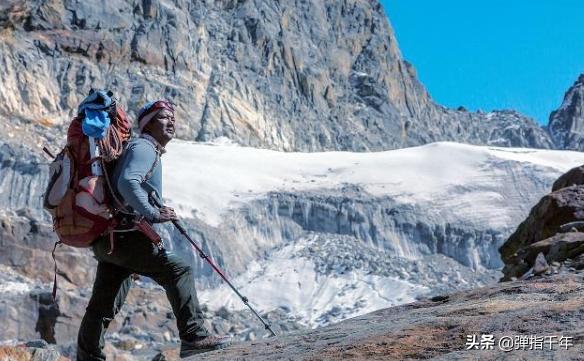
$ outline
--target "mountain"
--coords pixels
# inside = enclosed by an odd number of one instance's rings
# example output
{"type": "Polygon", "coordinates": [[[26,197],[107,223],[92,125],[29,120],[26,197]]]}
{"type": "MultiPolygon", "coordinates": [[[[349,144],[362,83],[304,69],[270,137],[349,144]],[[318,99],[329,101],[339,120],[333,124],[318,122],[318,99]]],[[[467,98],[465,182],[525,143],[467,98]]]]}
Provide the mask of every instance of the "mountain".
{"type": "MultiPolygon", "coordinates": [[[[537,201],[548,192],[557,177],[584,161],[584,155],[578,152],[475,146],[453,143],[436,143],[418,147],[371,153],[332,152],[314,153],[291,153],[237,146],[225,139],[205,144],[177,140],[170,143],[164,161],[166,203],[176,208],[189,232],[274,328],[281,333],[327,325],[386,307],[495,283],[503,264],[497,251],[537,201]]],[[[1,252],[0,297],[6,302],[0,309],[0,321],[10,326],[0,332],[0,340],[28,340],[39,336],[58,343],[65,354],[72,355],[76,331],[90,292],[95,263],[89,250],[60,247],[55,254],[61,271],[59,301],[55,306],[49,299],[53,268],[51,253],[54,236],[40,209],[42,188],[37,187],[46,176],[47,163],[16,152],[1,162],[0,190],[7,208],[0,211],[0,246],[11,252],[1,252]],[[31,186],[27,191],[14,185],[31,186]]],[[[111,354],[145,355],[171,345],[177,336],[163,291],[145,279],[136,284],[132,295],[108,337],[111,354]],[[121,349],[138,343],[142,349],[121,349]]],[[[242,341],[263,337],[264,329],[198,257],[176,231],[167,226],[161,230],[171,249],[192,260],[200,297],[214,332],[236,334],[242,341]]]]}
{"type": "MultiPolygon", "coordinates": [[[[327,0],[322,2],[249,0],[166,1],[162,0],[83,2],[72,0],[5,0],[0,5],[0,131],[5,136],[0,139],[0,247],[0,320],[6,327],[0,330],[0,346],[37,338],[58,344],[59,352],[73,358],[75,335],[90,293],[95,263],[90,250],[61,247],[55,254],[61,271],[59,299],[54,305],[49,297],[54,265],[50,254],[55,240],[48,216],[41,207],[42,192],[48,180],[48,160],[40,150],[43,144],[55,151],[64,143],[65,126],[91,87],[112,88],[131,115],[147,100],[164,96],[177,103],[179,140],[170,143],[165,159],[165,202],[176,208],[190,234],[235,282],[280,333],[328,325],[386,307],[495,283],[506,260],[497,251],[560,174],[584,162],[582,153],[531,148],[563,148],[567,143],[556,143],[534,121],[514,111],[471,112],[448,109],[435,103],[415,76],[414,68],[402,58],[394,34],[377,0],[327,0]]],[[[136,281],[128,302],[107,336],[109,358],[151,359],[165,347],[176,347],[178,337],[164,292],[146,279],[136,281]]],[[[265,332],[171,226],[165,225],[160,230],[172,249],[192,261],[208,321],[215,333],[230,333],[250,342],[265,332]]],[[[577,134],[576,125],[548,127],[555,134],[577,134]]],[[[577,119],[578,112],[561,110],[554,119],[577,119]]],[[[566,109],[578,109],[577,96],[572,96],[566,109]]],[[[518,248],[530,243],[521,237],[518,248]]]]}
{"type": "Polygon", "coordinates": [[[566,93],[560,108],[552,112],[549,119],[548,130],[557,148],[561,149],[580,150],[584,150],[584,74],[581,74],[578,79],[566,93]]]}
{"type": "Polygon", "coordinates": [[[447,109],[435,103],[418,80],[412,65],[403,59],[385,13],[377,0],[278,1],[256,0],[178,1],[170,2],[157,0],[129,1],[116,0],[100,3],[69,0],[39,1],[8,0],[0,4],[0,52],[3,65],[0,69],[0,115],[3,130],[17,138],[32,129],[31,146],[44,142],[61,144],[62,126],[75,114],[77,106],[92,87],[112,89],[131,115],[148,100],[165,97],[177,102],[178,136],[186,140],[208,141],[223,136],[243,145],[289,151],[348,150],[355,151],[387,150],[441,141],[516,147],[553,148],[548,134],[531,119],[511,111],[476,113],[447,109]]]}

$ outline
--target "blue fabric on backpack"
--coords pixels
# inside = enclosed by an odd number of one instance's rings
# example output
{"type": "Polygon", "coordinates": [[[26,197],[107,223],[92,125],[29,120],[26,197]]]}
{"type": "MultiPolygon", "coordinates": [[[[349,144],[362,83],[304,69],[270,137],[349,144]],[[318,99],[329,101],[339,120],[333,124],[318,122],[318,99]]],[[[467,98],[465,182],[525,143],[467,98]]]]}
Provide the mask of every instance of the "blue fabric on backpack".
{"type": "Polygon", "coordinates": [[[85,135],[98,139],[103,139],[110,124],[109,114],[105,111],[112,104],[112,100],[104,90],[96,90],[88,95],[79,106],[78,110],[78,114],[86,114],[82,122],[82,130],[85,135]]]}
{"type": "Polygon", "coordinates": [[[110,119],[108,113],[103,111],[98,111],[86,109],[85,112],[85,117],[82,122],[82,129],[84,134],[88,136],[99,140],[103,138],[106,134],[107,129],[110,124],[110,119]]]}

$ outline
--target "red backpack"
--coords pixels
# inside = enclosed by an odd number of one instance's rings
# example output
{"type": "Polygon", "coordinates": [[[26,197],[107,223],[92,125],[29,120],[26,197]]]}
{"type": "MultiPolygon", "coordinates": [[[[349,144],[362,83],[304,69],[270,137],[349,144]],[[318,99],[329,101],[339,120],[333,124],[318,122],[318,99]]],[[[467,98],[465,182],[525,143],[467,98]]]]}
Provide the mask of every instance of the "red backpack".
{"type": "Polygon", "coordinates": [[[92,172],[92,167],[98,167],[111,169],[114,162],[121,153],[123,143],[130,138],[130,125],[123,110],[117,107],[115,121],[110,125],[105,138],[99,141],[94,141],[84,134],[82,130],[82,118],[77,117],[72,120],[67,133],[67,145],[57,156],[50,167],[49,184],[45,193],[44,206],[53,217],[53,227],[61,243],[75,247],[88,247],[111,226],[112,210],[111,201],[104,173],[97,175],[92,172]],[[90,145],[99,148],[99,156],[92,158],[90,154],[90,145]],[[113,143],[119,145],[119,149],[111,149],[113,143]],[[107,159],[104,155],[115,153],[107,159]]]}
{"type": "MultiPolygon", "coordinates": [[[[72,120],[67,133],[67,144],[55,158],[45,147],[44,150],[54,159],[50,166],[49,181],[44,197],[44,206],[52,216],[53,222],[53,228],[59,239],[55,244],[52,254],[54,261],[56,248],[60,243],[75,247],[89,247],[98,237],[107,233],[116,225],[112,214],[114,210],[107,174],[112,171],[116,161],[121,155],[125,142],[131,138],[131,125],[124,111],[113,102],[108,110],[110,123],[103,138],[96,140],[85,135],[82,128],[83,114],[72,120]]],[[[53,292],[53,299],[56,295],[57,279],[55,275],[59,272],[55,261],[55,274],[53,292]]]]}

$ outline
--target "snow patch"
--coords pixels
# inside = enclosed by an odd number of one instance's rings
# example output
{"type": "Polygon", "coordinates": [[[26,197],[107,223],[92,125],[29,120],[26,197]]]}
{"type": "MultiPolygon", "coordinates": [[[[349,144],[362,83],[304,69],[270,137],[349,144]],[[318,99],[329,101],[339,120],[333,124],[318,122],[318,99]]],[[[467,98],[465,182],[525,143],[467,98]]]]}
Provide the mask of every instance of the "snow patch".
{"type": "Polygon", "coordinates": [[[27,283],[21,282],[12,282],[8,281],[10,282],[5,282],[1,284],[0,285],[0,294],[6,294],[4,293],[15,294],[29,293],[32,289],[31,285],[27,283]]]}
{"type": "Polygon", "coordinates": [[[514,183],[512,176],[492,164],[503,161],[508,168],[530,166],[540,175],[555,177],[571,168],[584,163],[584,154],[580,152],[475,146],[446,142],[434,143],[422,146],[381,152],[365,153],[339,152],[301,153],[289,153],[238,146],[218,141],[212,145],[178,140],[170,143],[163,162],[165,175],[164,193],[181,217],[190,217],[194,214],[209,225],[217,226],[221,223],[225,213],[255,199],[265,197],[268,192],[277,191],[295,192],[328,189],[339,189],[347,185],[358,185],[363,190],[376,196],[389,196],[399,202],[411,204],[431,204],[434,209],[446,209],[451,205],[453,196],[452,189],[463,189],[464,203],[453,210],[453,216],[494,227],[499,226],[509,219],[505,209],[509,206],[499,191],[507,183],[514,183]],[[481,201],[481,211],[473,206],[481,201]]]}
{"type": "MultiPolygon", "coordinates": [[[[244,273],[231,281],[241,294],[248,297],[250,304],[260,313],[279,308],[285,309],[300,322],[309,327],[318,327],[336,321],[365,314],[379,309],[415,301],[416,296],[426,293],[428,289],[396,278],[365,274],[362,269],[326,276],[316,272],[313,262],[307,258],[294,256],[307,246],[307,239],[287,245],[272,253],[267,259],[252,262],[244,273]]],[[[199,299],[211,309],[216,310],[222,307],[232,310],[247,310],[247,308],[235,293],[226,284],[216,288],[200,292],[199,299]]]]}

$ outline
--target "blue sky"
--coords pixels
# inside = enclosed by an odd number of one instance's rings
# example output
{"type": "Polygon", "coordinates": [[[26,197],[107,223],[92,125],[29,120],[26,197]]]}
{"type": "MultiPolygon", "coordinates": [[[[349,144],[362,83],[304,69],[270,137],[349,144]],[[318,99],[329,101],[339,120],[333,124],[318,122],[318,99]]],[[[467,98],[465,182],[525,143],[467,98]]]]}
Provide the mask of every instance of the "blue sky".
{"type": "Polygon", "coordinates": [[[465,0],[380,0],[393,27],[404,58],[414,65],[419,78],[435,101],[449,107],[464,106],[470,110],[514,109],[535,119],[542,124],[547,124],[549,113],[560,105],[566,91],[584,71],[584,0],[465,0]]]}

